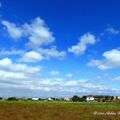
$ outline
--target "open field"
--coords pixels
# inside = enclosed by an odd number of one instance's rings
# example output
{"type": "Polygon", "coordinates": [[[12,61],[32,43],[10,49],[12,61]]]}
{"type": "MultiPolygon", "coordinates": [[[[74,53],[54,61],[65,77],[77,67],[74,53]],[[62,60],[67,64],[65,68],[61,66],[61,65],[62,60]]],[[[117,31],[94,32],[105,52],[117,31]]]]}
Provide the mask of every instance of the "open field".
{"type": "Polygon", "coordinates": [[[118,113],[120,110],[120,105],[116,103],[82,103],[64,102],[52,102],[38,101],[40,102],[34,101],[13,101],[0,101],[0,120],[120,120],[120,114],[114,115],[109,115],[112,114],[107,112],[111,112],[118,113]],[[107,115],[94,115],[95,111],[99,113],[101,112],[107,115]]]}

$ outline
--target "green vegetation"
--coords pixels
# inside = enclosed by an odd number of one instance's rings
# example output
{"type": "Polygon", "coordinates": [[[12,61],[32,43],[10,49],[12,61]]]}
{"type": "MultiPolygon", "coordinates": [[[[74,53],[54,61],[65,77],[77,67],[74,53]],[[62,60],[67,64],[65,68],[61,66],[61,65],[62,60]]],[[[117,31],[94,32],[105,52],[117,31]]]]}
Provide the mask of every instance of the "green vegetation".
{"type": "Polygon", "coordinates": [[[10,97],[6,100],[11,101],[17,101],[19,100],[15,97],[10,97]]]}
{"type": "Polygon", "coordinates": [[[31,100],[25,101],[11,101],[1,100],[0,103],[0,120],[120,120],[120,114],[114,115],[94,115],[95,112],[102,113],[113,112],[118,113],[120,110],[120,104],[116,103],[108,103],[110,102],[105,103],[91,102],[93,103],[81,102],[70,102],[54,101],[48,102],[50,101],[29,101],[31,100]]]}
{"type": "Polygon", "coordinates": [[[81,102],[85,101],[85,98],[82,97],[81,99],[80,97],[76,95],[74,96],[70,99],[74,102],[81,102]]]}

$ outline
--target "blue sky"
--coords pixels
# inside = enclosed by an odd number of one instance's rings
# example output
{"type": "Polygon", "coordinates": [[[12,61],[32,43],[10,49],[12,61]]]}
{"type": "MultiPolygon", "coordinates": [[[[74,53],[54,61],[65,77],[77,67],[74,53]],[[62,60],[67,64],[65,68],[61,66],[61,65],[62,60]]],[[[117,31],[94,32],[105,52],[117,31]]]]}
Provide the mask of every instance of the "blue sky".
{"type": "Polygon", "coordinates": [[[120,19],[120,1],[106,0],[107,1],[101,0],[69,0],[29,0],[31,1],[23,0],[10,0],[12,1],[5,0],[1,0],[0,3],[0,72],[0,85],[1,89],[0,96],[15,96],[22,97],[26,96],[31,97],[64,97],[64,96],[68,97],[76,94],[78,95],[97,94],[120,95],[120,86],[119,88],[120,80],[120,27],[119,23],[120,19]]]}

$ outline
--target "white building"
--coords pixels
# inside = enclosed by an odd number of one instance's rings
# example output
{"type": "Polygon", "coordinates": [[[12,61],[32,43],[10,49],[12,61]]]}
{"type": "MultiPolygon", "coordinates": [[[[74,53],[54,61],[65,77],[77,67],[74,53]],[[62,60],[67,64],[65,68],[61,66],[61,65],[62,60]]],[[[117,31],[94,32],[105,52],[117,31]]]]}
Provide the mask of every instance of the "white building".
{"type": "Polygon", "coordinates": [[[117,99],[120,99],[120,96],[117,96],[117,99]]]}
{"type": "Polygon", "coordinates": [[[32,100],[36,101],[40,99],[38,98],[32,98],[32,100]]]}
{"type": "Polygon", "coordinates": [[[65,101],[70,101],[70,98],[66,98],[68,97],[64,98],[65,101]]]}
{"type": "Polygon", "coordinates": [[[86,97],[86,101],[90,102],[88,101],[94,101],[95,100],[93,96],[88,96],[86,97]]]}
{"type": "Polygon", "coordinates": [[[52,98],[48,98],[49,102],[50,101],[54,100],[52,98]]]}

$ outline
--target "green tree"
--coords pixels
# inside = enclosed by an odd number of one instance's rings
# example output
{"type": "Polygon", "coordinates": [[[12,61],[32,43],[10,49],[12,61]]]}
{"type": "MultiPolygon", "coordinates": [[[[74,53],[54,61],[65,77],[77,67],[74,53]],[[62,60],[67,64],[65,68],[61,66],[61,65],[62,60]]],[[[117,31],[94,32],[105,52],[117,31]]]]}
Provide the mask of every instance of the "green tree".
{"type": "Polygon", "coordinates": [[[17,101],[19,100],[15,97],[10,97],[6,100],[11,101],[17,101]]]}
{"type": "Polygon", "coordinates": [[[74,102],[76,102],[80,101],[80,97],[76,95],[75,95],[70,99],[74,102]]]}

